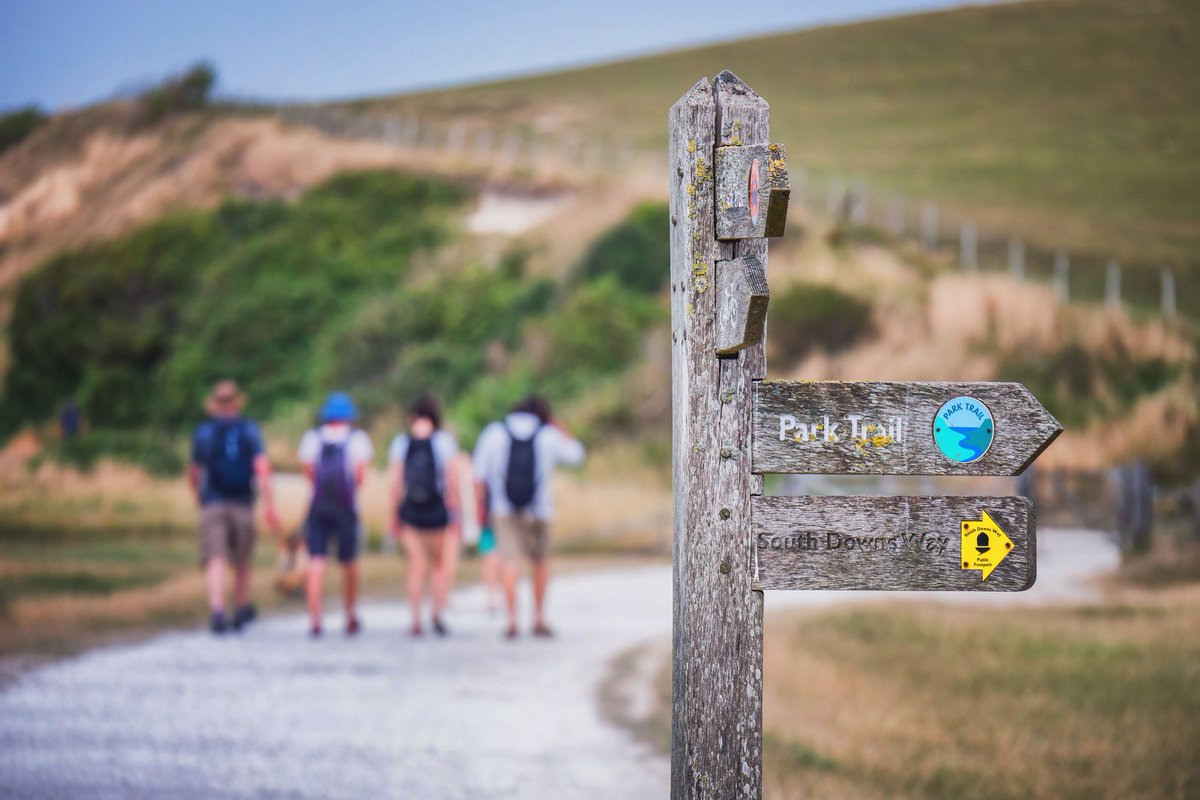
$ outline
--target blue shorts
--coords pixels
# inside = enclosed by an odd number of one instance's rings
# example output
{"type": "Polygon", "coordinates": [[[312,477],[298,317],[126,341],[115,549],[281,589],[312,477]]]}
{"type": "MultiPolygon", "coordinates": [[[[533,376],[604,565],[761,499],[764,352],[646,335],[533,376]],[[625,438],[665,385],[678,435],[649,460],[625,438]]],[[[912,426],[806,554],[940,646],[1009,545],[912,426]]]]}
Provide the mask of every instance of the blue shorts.
{"type": "Polygon", "coordinates": [[[490,525],[482,528],[477,548],[478,555],[486,555],[495,550],[496,542],[493,530],[490,525]]]}
{"type": "Polygon", "coordinates": [[[326,557],[330,541],[335,541],[338,560],[343,564],[353,562],[357,557],[359,540],[357,515],[353,514],[330,517],[323,517],[311,513],[306,524],[305,534],[306,542],[310,557],[326,557]]]}

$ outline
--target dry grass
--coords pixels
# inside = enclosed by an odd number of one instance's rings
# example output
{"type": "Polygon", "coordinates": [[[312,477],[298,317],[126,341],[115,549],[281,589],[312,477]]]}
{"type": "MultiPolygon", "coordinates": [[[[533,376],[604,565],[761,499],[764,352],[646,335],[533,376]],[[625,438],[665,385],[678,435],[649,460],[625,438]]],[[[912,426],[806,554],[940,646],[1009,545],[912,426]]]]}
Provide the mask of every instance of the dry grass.
{"type": "Polygon", "coordinates": [[[1200,637],[1200,586],[1194,585],[1156,594],[1125,590],[1102,605],[1057,609],[996,611],[934,606],[886,606],[774,617],[767,622],[764,703],[767,797],[908,798],[1185,798],[1200,792],[1200,637]]]}

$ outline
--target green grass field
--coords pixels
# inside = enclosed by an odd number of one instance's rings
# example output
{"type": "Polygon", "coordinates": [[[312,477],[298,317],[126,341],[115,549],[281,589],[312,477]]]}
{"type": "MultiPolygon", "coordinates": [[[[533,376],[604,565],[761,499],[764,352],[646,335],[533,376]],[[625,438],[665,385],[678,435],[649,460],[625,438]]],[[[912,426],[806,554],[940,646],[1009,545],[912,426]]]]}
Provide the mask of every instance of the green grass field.
{"type": "Polygon", "coordinates": [[[771,102],[774,138],[787,144],[793,168],[805,167],[814,175],[862,176],[874,187],[934,199],[956,213],[970,214],[982,228],[1018,233],[1044,247],[1061,247],[1147,266],[1165,262],[1191,263],[1200,249],[1200,45],[1200,5],[1188,0],[1032,0],[763,37],[611,64],[453,90],[364,101],[356,106],[480,120],[530,130],[558,125],[631,140],[647,148],[665,147],[665,109],[695,81],[729,67],[771,102]]]}

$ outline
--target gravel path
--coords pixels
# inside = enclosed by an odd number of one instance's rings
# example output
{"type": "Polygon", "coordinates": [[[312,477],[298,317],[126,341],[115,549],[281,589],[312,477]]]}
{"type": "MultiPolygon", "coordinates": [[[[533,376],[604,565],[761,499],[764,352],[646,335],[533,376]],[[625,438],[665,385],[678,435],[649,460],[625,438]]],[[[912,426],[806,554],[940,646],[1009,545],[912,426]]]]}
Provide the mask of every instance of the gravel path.
{"type": "MultiPolygon", "coordinates": [[[[407,612],[398,602],[367,604],[363,610],[365,634],[351,641],[335,632],[314,643],[304,636],[305,622],[296,614],[264,620],[243,635],[217,639],[203,632],[170,633],[136,645],[103,649],[28,673],[0,695],[0,795],[7,797],[336,798],[661,798],[667,796],[668,762],[601,718],[595,690],[615,655],[669,635],[671,620],[670,569],[659,566],[563,577],[552,586],[551,611],[561,635],[549,642],[525,638],[513,644],[499,639],[500,620],[483,612],[482,592],[472,588],[455,594],[451,638],[412,640],[405,635],[407,612]]],[[[996,603],[1088,600],[1085,580],[1116,565],[1115,549],[1100,534],[1042,535],[1039,584],[1026,595],[937,595],[939,600],[996,603]]],[[[780,593],[768,597],[768,609],[879,599],[883,593],[780,593]]],[[[331,614],[326,628],[339,632],[341,621],[331,614]]]]}

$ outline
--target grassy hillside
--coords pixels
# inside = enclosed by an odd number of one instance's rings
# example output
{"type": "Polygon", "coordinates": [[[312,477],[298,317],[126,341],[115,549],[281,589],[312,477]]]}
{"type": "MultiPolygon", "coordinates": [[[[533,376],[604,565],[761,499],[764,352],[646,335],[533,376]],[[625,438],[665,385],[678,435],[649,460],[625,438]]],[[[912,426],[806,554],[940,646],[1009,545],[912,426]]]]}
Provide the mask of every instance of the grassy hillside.
{"type": "Polygon", "coordinates": [[[753,39],[594,67],[449,91],[366,101],[360,107],[399,109],[433,115],[489,119],[543,131],[571,128],[630,138],[649,148],[665,146],[665,109],[697,79],[729,67],[771,101],[774,138],[787,144],[794,164],[821,173],[863,176],[875,186],[931,198],[974,216],[982,227],[1018,232],[1045,246],[1112,254],[1130,262],[1193,261],[1200,250],[1200,40],[1200,5],[1188,0],[1033,0],[1009,5],[977,7],[753,39]]]}

